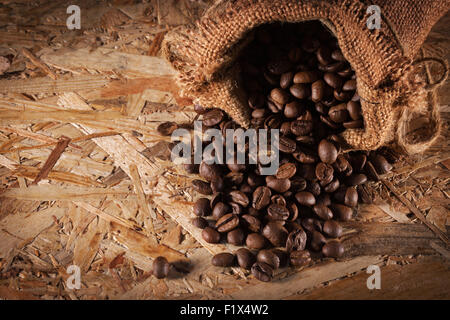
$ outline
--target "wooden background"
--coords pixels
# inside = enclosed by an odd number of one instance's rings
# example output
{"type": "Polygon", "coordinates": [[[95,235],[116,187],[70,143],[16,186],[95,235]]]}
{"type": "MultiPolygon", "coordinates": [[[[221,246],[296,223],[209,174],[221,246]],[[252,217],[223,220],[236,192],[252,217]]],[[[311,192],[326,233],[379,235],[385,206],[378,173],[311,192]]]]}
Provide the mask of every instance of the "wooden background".
{"type": "MultiPolygon", "coordinates": [[[[167,31],[179,25],[195,21],[210,4],[206,1],[81,1],[82,29],[70,31],[66,26],[68,1],[7,1],[0,8],[0,298],[9,299],[374,299],[450,299],[449,250],[440,238],[448,239],[450,160],[449,138],[450,98],[449,81],[439,91],[443,130],[439,142],[424,154],[398,158],[394,172],[382,178],[384,182],[368,184],[368,191],[376,198],[373,204],[360,206],[356,220],[346,224],[342,240],[346,247],[345,257],[339,260],[322,259],[303,269],[280,269],[272,283],[261,283],[238,268],[217,268],[210,265],[211,253],[236,249],[230,246],[206,244],[190,224],[191,206],[197,195],[189,188],[192,178],[168,161],[168,140],[157,135],[156,126],[163,121],[191,122],[195,116],[191,102],[181,97],[173,79],[174,73],[159,55],[160,44],[167,31]],[[158,280],[151,276],[152,259],[163,254],[176,266],[168,279],[158,280]],[[381,269],[381,290],[369,290],[366,285],[368,265],[378,265],[381,269]],[[69,265],[78,265],[81,270],[81,288],[73,291],[67,285],[69,265]]],[[[425,47],[450,59],[450,15],[446,14],[435,26],[427,39],[425,47]]],[[[438,79],[440,70],[430,65],[431,76],[438,79]]],[[[419,119],[417,123],[418,130],[424,119],[419,119]]]]}

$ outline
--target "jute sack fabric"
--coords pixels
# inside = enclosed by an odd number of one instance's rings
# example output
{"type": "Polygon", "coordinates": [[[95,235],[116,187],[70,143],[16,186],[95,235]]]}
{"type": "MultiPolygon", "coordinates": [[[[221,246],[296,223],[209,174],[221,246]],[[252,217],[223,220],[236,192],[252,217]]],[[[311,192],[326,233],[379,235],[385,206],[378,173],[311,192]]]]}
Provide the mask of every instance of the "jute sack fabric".
{"type": "Polygon", "coordinates": [[[334,33],[344,55],[351,64],[357,75],[357,89],[360,96],[364,121],[364,129],[348,129],[341,134],[351,149],[373,150],[394,140],[408,152],[420,152],[433,143],[439,134],[440,122],[436,99],[430,99],[429,93],[445,80],[448,70],[446,62],[439,58],[415,60],[424,41],[432,26],[450,7],[450,0],[373,0],[369,1],[351,0],[222,0],[215,3],[195,25],[181,27],[170,32],[163,41],[163,54],[178,72],[178,81],[182,89],[182,93],[204,107],[214,107],[223,109],[237,122],[245,127],[249,126],[249,110],[244,93],[239,86],[239,71],[234,62],[240,51],[251,39],[252,30],[259,25],[276,22],[288,22],[292,23],[318,19],[334,33]],[[431,60],[438,62],[444,66],[441,79],[433,84],[415,81],[414,75],[419,66],[431,60]],[[428,111],[429,121],[428,130],[418,138],[408,139],[406,121],[411,121],[411,115],[428,111]],[[366,22],[370,16],[366,9],[371,5],[378,5],[381,10],[381,28],[369,30],[366,22]]]}

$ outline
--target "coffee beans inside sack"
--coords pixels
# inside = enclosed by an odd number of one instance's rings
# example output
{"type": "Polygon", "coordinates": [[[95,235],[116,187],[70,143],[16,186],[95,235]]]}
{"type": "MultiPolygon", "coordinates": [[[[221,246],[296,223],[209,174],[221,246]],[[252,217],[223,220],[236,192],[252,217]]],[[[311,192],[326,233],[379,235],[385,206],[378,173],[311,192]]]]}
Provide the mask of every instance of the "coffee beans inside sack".
{"type": "MultiPolygon", "coordinates": [[[[238,266],[249,271],[260,281],[271,281],[276,269],[287,267],[303,267],[322,257],[340,258],[346,253],[340,239],[343,233],[341,223],[353,219],[357,213],[358,203],[372,201],[363,185],[369,180],[378,180],[378,175],[388,173],[393,168],[381,151],[359,151],[345,152],[346,146],[339,134],[348,129],[363,128],[364,124],[354,71],[343,55],[333,35],[318,22],[294,24],[272,24],[261,26],[252,32],[252,41],[243,49],[235,62],[240,70],[238,80],[251,113],[251,129],[278,132],[277,141],[268,139],[269,151],[273,144],[277,146],[276,169],[269,176],[261,171],[270,164],[262,164],[257,156],[251,155],[248,140],[244,145],[245,155],[244,164],[235,157],[230,163],[216,156],[214,164],[204,158],[198,163],[193,162],[183,165],[187,173],[200,174],[192,183],[193,189],[200,195],[194,203],[192,224],[202,230],[202,238],[209,243],[227,243],[241,247],[231,253],[221,253],[212,257],[212,265],[220,267],[238,266]],[[256,158],[256,164],[249,161],[256,158]]],[[[196,105],[195,110],[199,115],[203,130],[216,129],[225,136],[226,129],[240,129],[239,125],[222,110],[196,105]]],[[[237,142],[224,139],[211,154],[226,154],[230,145],[234,148],[237,142]]],[[[176,124],[164,123],[159,128],[160,134],[169,135],[177,128],[176,124]]],[[[202,146],[210,145],[212,141],[204,140],[202,146]]]]}

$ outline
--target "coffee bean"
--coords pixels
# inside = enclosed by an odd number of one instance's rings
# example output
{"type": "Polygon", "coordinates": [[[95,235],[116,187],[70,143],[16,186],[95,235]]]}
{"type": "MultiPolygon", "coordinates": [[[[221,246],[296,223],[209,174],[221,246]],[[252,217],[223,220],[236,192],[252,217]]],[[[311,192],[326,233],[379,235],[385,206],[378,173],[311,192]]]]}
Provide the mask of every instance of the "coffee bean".
{"type": "Polygon", "coordinates": [[[318,102],[322,100],[325,94],[326,86],[325,82],[324,81],[320,79],[312,83],[311,88],[311,100],[315,102],[318,102]]]}
{"type": "Polygon", "coordinates": [[[311,261],[310,251],[306,250],[302,250],[300,251],[294,251],[290,252],[289,260],[291,265],[295,267],[299,267],[308,265],[311,261]]]}
{"type": "Polygon", "coordinates": [[[239,215],[243,213],[243,211],[244,211],[242,206],[234,202],[229,202],[230,207],[231,205],[232,213],[239,215]]]}
{"type": "Polygon", "coordinates": [[[208,224],[207,220],[201,217],[196,217],[191,220],[192,225],[193,225],[198,228],[203,229],[207,227],[208,225],[208,224]]]}
{"type": "Polygon", "coordinates": [[[261,228],[261,222],[258,218],[254,216],[249,214],[246,214],[241,217],[242,219],[243,224],[249,231],[257,233],[260,232],[261,228]]]}
{"type": "Polygon", "coordinates": [[[178,124],[174,122],[163,122],[165,123],[161,123],[157,128],[158,133],[164,136],[170,136],[177,128],[178,130],[178,124]]]}
{"type": "Polygon", "coordinates": [[[328,164],[321,162],[316,165],[315,173],[317,178],[321,181],[328,181],[328,183],[331,182],[332,178],[333,178],[334,170],[332,166],[328,164]]]}
{"type": "Polygon", "coordinates": [[[287,207],[289,211],[289,216],[288,220],[291,221],[295,221],[298,217],[299,212],[298,207],[294,202],[289,202],[291,203],[287,203],[287,207]]]}
{"type": "Polygon", "coordinates": [[[312,164],[317,162],[318,161],[318,157],[317,156],[313,151],[306,148],[299,148],[298,152],[293,153],[293,157],[299,162],[303,164],[312,164]]]}
{"type": "Polygon", "coordinates": [[[353,211],[350,207],[340,204],[332,204],[331,206],[332,212],[333,210],[334,215],[342,221],[348,221],[352,218],[353,212],[353,211]]]}
{"type": "Polygon", "coordinates": [[[287,73],[283,73],[280,78],[280,87],[283,89],[287,89],[291,85],[293,80],[294,74],[293,72],[285,72],[287,73]]]}
{"type": "Polygon", "coordinates": [[[264,248],[266,245],[266,241],[264,237],[258,233],[251,233],[247,235],[246,242],[246,246],[251,249],[255,249],[258,250],[264,248]]]}
{"type": "Polygon", "coordinates": [[[279,179],[288,179],[294,176],[296,172],[296,167],[294,163],[285,163],[279,167],[276,174],[276,178],[279,179]]]}
{"type": "Polygon", "coordinates": [[[356,90],[356,79],[349,79],[351,80],[347,80],[343,85],[342,89],[346,91],[352,91],[356,90]]]}
{"type": "Polygon", "coordinates": [[[255,262],[256,261],[255,257],[251,251],[245,248],[239,248],[235,253],[237,260],[238,263],[241,268],[249,270],[255,262]]]}
{"type": "Polygon", "coordinates": [[[338,155],[338,152],[334,144],[324,139],[320,141],[318,148],[318,154],[322,162],[329,164],[331,164],[335,162],[338,155]]]}
{"type": "MultiPolygon", "coordinates": [[[[303,108],[304,109],[300,102],[296,101],[294,101],[287,104],[286,105],[284,109],[284,114],[286,118],[295,118],[299,116],[302,112],[303,108]]],[[[274,128],[274,126],[271,126],[271,128],[274,128]]]]}
{"type": "Polygon", "coordinates": [[[212,211],[212,215],[213,219],[218,220],[223,216],[228,213],[232,210],[230,206],[229,205],[222,202],[218,202],[214,207],[212,211]]]}
{"type": "Polygon", "coordinates": [[[204,114],[203,117],[203,124],[209,127],[210,127],[214,126],[218,124],[223,120],[224,116],[224,114],[222,110],[218,109],[212,109],[204,114]]]}
{"type": "Polygon", "coordinates": [[[234,265],[235,261],[235,257],[233,254],[224,252],[225,253],[221,253],[214,255],[211,261],[212,265],[220,267],[230,267],[234,265]]]}
{"type": "Polygon", "coordinates": [[[333,240],[325,244],[322,248],[322,252],[324,256],[329,257],[337,258],[341,257],[344,253],[344,247],[340,242],[333,240]]]}
{"type": "Polygon", "coordinates": [[[260,210],[267,206],[270,202],[271,192],[269,188],[265,186],[260,186],[253,191],[252,202],[252,207],[256,209],[256,210],[260,210]]]}
{"type": "Polygon", "coordinates": [[[161,279],[167,277],[169,273],[170,267],[170,265],[165,257],[159,256],[153,261],[152,268],[152,273],[156,278],[161,279]]]}
{"type": "Polygon", "coordinates": [[[206,198],[199,198],[196,202],[194,206],[194,214],[197,216],[207,216],[211,214],[210,200],[206,198]]]}
{"type": "Polygon", "coordinates": [[[329,236],[329,237],[336,238],[340,237],[342,234],[343,230],[340,224],[337,222],[333,220],[328,220],[327,222],[326,220],[323,226],[323,232],[329,236]]]}
{"type": "Polygon", "coordinates": [[[374,166],[376,170],[379,174],[383,174],[387,173],[391,171],[393,167],[386,159],[386,158],[381,155],[377,154],[371,160],[371,161],[374,166]]]}
{"type": "Polygon", "coordinates": [[[357,205],[358,201],[358,194],[355,187],[348,187],[346,190],[344,198],[344,204],[350,207],[354,207],[357,205]]]}
{"type": "Polygon", "coordinates": [[[278,269],[280,266],[280,257],[271,250],[264,249],[264,250],[259,251],[256,258],[258,262],[265,263],[272,267],[274,269],[278,269]]]}
{"type": "MultiPolygon", "coordinates": [[[[293,153],[296,149],[296,142],[286,137],[282,136],[280,136],[279,139],[279,149],[281,152],[288,153],[293,153]]],[[[292,129],[292,126],[291,127],[292,129]]]]}
{"type": "Polygon", "coordinates": [[[220,240],[220,235],[217,231],[210,227],[206,227],[202,232],[202,236],[205,241],[209,243],[218,243],[220,240]]]}
{"type": "MultiPolygon", "coordinates": [[[[312,93],[311,88],[308,84],[300,83],[296,83],[298,84],[293,84],[289,89],[289,90],[292,95],[293,96],[298,99],[307,99],[311,94],[312,93]]],[[[289,118],[293,118],[295,117],[290,117],[286,115],[289,118]]]]}
{"type": "Polygon", "coordinates": [[[315,71],[299,71],[301,72],[297,72],[294,76],[293,82],[296,84],[299,83],[312,83],[318,80],[320,76],[321,75],[317,72],[315,71]]]}
{"type": "Polygon", "coordinates": [[[289,179],[278,179],[274,176],[267,176],[266,179],[266,183],[268,187],[277,192],[282,193],[287,191],[291,187],[291,183],[289,179]]]}
{"type": "Polygon", "coordinates": [[[233,245],[239,246],[243,244],[245,240],[245,233],[242,229],[238,228],[235,228],[227,233],[227,242],[233,245]]]}
{"type": "Polygon", "coordinates": [[[363,184],[366,182],[367,182],[367,176],[363,174],[353,174],[348,177],[347,176],[346,183],[349,185],[354,186],[358,185],[363,184]]]}
{"type": "Polygon", "coordinates": [[[352,101],[348,101],[350,102],[347,102],[347,108],[349,115],[352,120],[358,120],[362,117],[361,112],[361,106],[359,102],[352,101]]]}
{"type": "Polygon", "coordinates": [[[255,278],[261,281],[265,282],[269,282],[272,280],[273,274],[273,270],[271,266],[263,262],[256,262],[252,265],[251,270],[252,274],[256,277],[255,278]]]}
{"type": "Polygon", "coordinates": [[[217,230],[218,231],[222,233],[228,232],[238,227],[239,223],[239,217],[234,214],[230,213],[223,216],[218,220],[217,221],[215,226],[217,230]]]}
{"type": "Polygon", "coordinates": [[[310,246],[315,251],[319,251],[323,248],[322,247],[326,242],[326,240],[322,233],[321,233],[317,231],[313,231],[312,234],[310,246]]]}
{"type": "Polygon", "coordinates": [[[295,194],[295,197],[297,201],[300,205],[309,206],[314,206],[316,202],[315,197],[311,192],[303,191],[302,191],[295,194]]]}
{"type": "Polygon", "coordinates": [[[290,101],[290,97],[288,93],[282,89],[278,88],[276,88],[271,91],[270,96],[273,101],[284,105],[285,104],[290,101]]]}
{"type": "Polygon", "coordinates": [[[342,124],[344,128],[349,129],[354,129],[361,128],[363,127],[363,123],[362,119],[357,120],[344,122],[342,124]]]}
{"type": "Polygon", "coordinates": [[[336,100],[343,102],[345,102],[351,99],[352,97],[352,92],[348,91],[340,91],[335,89],[333,92],[333,94],[336,100]]]}
{"type": "Polygon", "coordinates": [[[290,232],[287,238],[286,243],[286,248],[287,252],[289,252],[306,249],[305,248],[307,239],[307,236],[304,230],[300,227],[290,232]]]}
{"type": "Polygon", "coordinates": [[[288,220],[290,214],[288,209],[284,206],[276,204],[271,204],[267,209],[267,215],[270,220],[278,220],[283,221],[288,220]]]}
{"type": "MultiPolygon", "coordinates": [[[[338,75],[334,73],[328,72],[326,73],[325,73],[323,78],[327,84],[333,88],[337,89],[341,89],[341,88],[343,84],[343,79],[338,75]]],[[[294,81],[295,83],[295,79],[294,77],[294,81]]]]}
{"type": "Polygon", "coordinates": [[[267,109],[261,108],[262,109],[257,109],[253,110],[251,115],[252,115],[253,118],[258,118],[262,119],[266,116],[268,112],[267,113],[267,109]]]}
{"type": "Polygon", "coordinates": [[[340,49],[335,49],[331,54],[331,56],[334,60],[339,61],[346,61],[346,60],[342,53],[340,49]]]}
{"type": "Polygon", "coordinates": [[[344,103],[337,105],[330,108],[328,114],[331,120],[336,123],[341,123],[346,121],[348,117],[347,105],[344,103]]]}
{"type": "Polygon", "coordinates": [[[303,136],[307,135],[312,132],[313,126],[313,122],[310,120],[296,120],[292,122],[291,121],[291,126],[290,130],[294,135],[299,136],[303,136]]]}
{"type": "Polygon", "coordinates": [[[202,161],[200,165],[199,170],[200,176],[204,178],[205,180],[210,181],[214,180],[219,177],[220,177],[221,173],[221,168],[216,164],[208,164],[204,161],[202,161]]]}
{"type": "Polygon", "coordinates": [[[250,201],[249,200],[246,194],[240,191],[235,190],[230,192],[229,195],[232,201],[244,207],[246,207],[248,206],[250,201]]]}
{"type": "Polygon", "coordinates": [[[207,195],[212,195],[212,190],[210,186],[207,182],[200,180],[196,179],[192,181],[192,185],[195,191],[199,192],[200,194],[207,195]]]}
{"type": "Polygon", "coordinates": [[[285,245],[288,234],[288,233],[285,227],[280,222],[276,221],[272,221],[268,223],[265,226],[262,231],[262,235],[269,240],[270,243],[276,247],[280,247],[285,245]]]}
{"type": "Polygon", "coordinates": [[[316,56],[319,63],[323,65],[327,65],[331,63],[333,61],[331,57],[331,52],[329,49],[329,48],[321,46],[316,52],[316,56]]]}
{"type": "Polygon", "coordinates": [[[289,180],[291,180],[291,190],[294,192],[298,192],[303,191],[306,189],[307,185],[307,183],[305,179],[299,176],[295,176],[289,180]]]}
{"type": "Polygon", "coordinates": [[[213,210],[215,206],[218,203],[223,201],[223,194],[221,192],[217,192],[215,193],[214,193],[210,200],[210,206],[213,210]]]}
{"type": "Polygon", "coordinates": [[[323,205],[316,204],[313,208],[314,213],[323,220],[329,220],[333,218],[333,212],[327,206],[323,205]]]}
{"type": "Polygon", "coordinates": [[[301,222],[301,226],[306,230],[311,233],[315,231],[317,231],[321,232],[322,230],[322,226],[321,222],[317,219],[309,218],[303,218],[301,222]]]}

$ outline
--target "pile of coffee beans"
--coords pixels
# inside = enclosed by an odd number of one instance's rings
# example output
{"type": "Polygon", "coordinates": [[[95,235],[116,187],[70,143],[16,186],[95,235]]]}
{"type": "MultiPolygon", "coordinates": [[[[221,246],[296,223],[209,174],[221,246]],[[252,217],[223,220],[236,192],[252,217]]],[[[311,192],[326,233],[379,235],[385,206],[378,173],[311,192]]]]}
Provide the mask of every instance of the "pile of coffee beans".
{"type": "MultiPolygon", "coordinates": [[[[236,246],[244,246],[234,253],[222,253],[213,257],[212,264],[219,267],[239,266],[250,271],[260,281],[271,281],[275,269],[288,265],[296,267],[308,265],[313,257],[321,256],[339,258],[344,254],[344,247],[338,239],[344,231],[339,222],[352,219],[359,200],[370,201],[370,197],[364,192],[363,184],[370,179],[378,179],[378,175],[390,171],[392,167],[383,155],[376,152],[342,152],[344,145],[338,134],[348,128],[363,128],[363,122],[359,97],[356,91],[356,76],[350,65],[345,59],[332,35],[318,23],[265,25],[254,32],[254,41],[245,48],[238,62],[242,71],[239,83],[247,95],[251,116],[252,128],[280,129],[279,147],[280,155],[279,167],[275,175],[265,176],[260,174],[261,164],[184,164],[187,173],[199,173],[201,178],[193,181],[192,186],[199,193],[205,196],[196,200],[193,211],[196,216],[192,221],[193,225],[202,229],[202,238],[209,243],[227,242],[236,246]]],[[[205,129],[216,128],[223,131],[240,127],[221,110],[204,108],[196,104],[195,111],[201,115],[205,129]]],[[[160,128],[161,133],[174,125],[166,124],[160,128]]]]}

